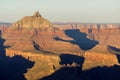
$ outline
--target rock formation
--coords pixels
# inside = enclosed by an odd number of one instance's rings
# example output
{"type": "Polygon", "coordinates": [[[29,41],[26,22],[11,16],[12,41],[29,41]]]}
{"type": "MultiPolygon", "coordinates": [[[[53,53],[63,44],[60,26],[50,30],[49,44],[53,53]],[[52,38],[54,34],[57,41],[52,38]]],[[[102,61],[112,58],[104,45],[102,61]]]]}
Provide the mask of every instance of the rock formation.
{"type": "Polygon", "coordinates": [[[40,17],[41,17],[41,16],[38,11],[36,12],[35,12],[33,16],[40,17]]]}
{"type": "MultiPolygon", "coordinates": [[[[73,53],[84,53],[83,49],[82,51],[81,49],[83,45],[88,46],[88,45],[90,46],[89,42],[90,43],[96,42],[103,45],[109,45],[117,47],[120,47],[120,36],[119,38],[120,31],[119,24],[81,24],[71,24],[57,25],[59,26],[58,28],[60,29],[55,30],[50,22],[42,17],[39,13],[38,11],[36,12],[35,12],[33,16],[27,16],[23,18],[15,23],[10,26],[12,27],[6,28],[1,28],[3,33],[3,37],[6,41],[5,44],[6,46],[10,46],[11,49],[26,51],[35,50],[43,50],[52,52],[73,53]],[[88,41],[88,44],[83,44],[81,43],[85,42],[86,39],[88,41]]],[[[95,45],[90,48],[92,48],[96,46],[98,44],[95,44],[95,45]]]]}
{"type": "MultiPolygon", "coordinates": [[[[53,28],[52,24],[41,16],[38,11],[36,12],[35,12],[33,16],[27,16],[18,21],[7,28],[8,27],[1,27],[0,30],[2,30],[2,38],[6,40],[2,42],[2,39],[1,41],[3,48],[7,47],[6,48],[6,56],[4,57],[8,56],[13,57],[17,55],[20,56],[25,57],[23,58],[28,59],[31,61],[35,62],[35,65],[24,74],[26,79],[29,80],[38,80],[43,77],[47,76],[53,73],[61,67],[62,60],[63,62],[62,68],[63,67],[71,67],[71,65],[73,61],[73,65],[72,67],[75,67],[77,61],[79,63],[78,57],[85,58],[84,62],[82,59],[82,66],[81,64],[82,71],[99,66],[107,66],[111,67],[115,64],[119,65],[120,59],[119,61],[120,56],[114,55],[116,54],[111,54],[111,49],[110,51],[107,47],[108,45],[113,46],[115,46],[110,48],[112,49],[113,47],[112,53],[114,49],[115,50],[120,50],[120,38],[119,33],[120,35],[120,30],[119,25],[106,25],[98,24],[100,25],[93,24],[95,25],[87,24],[79,24],[57,25],[58,29],[53,28]],[[66,55],[70,55],[66,57],[64,61],[64,57],[60,56],[61,54],[66,55]],[[71,59],[71,61],[70,62],[66,59],[71,59]],[[86,47],[84,51],[83,48],[86,47]],[[3,45],[3,42],[5,42],[4,43],[4,47],[3,45]]],[[[70,71],[66,70],[68,71],[66,72],[72,72],[70,71]]],[[[78,74],[77,78],[80,75],[78,74]]],[[[112,73],[115,75],[113,71],[112,73]]],[[[64,80],[68,80],[70,79],[66,79],[64,80]]],[[[77,68],[74,69],[77,70],[77,68]]],[[[61,77],[62,73],[60,76],[61,77]]],[[[74,80],[76,79],[71,79],[74,80]]],[[[115,80],[117,79],[112,79],[115,80]]]]}
{"type": "Polygon", "coordinates": [[[12,24],[11,28],[14,29],[34,29],[32,28],[42,29],[42,30],[47,28],[47,29],[52,27],[52,24],[47,20],[40,15],[38,11],[36,12],[35,12],[33,16],[26,16],[20,20],[13,24],[12,24]]]}
{"type": "MultiPolygon", "coordinates": [[[[10,56],[11,58],[15,56],[21,56],[25,58],[25,59],[29,59],[31,61],[35,62],[34,66],[30,69],[28,69],[27,73],[24,74],[24,75],[26,79],[27,80],[36,80],[40,79],[53,73],[58,70],[62,67],[66,67],[67,65],[66,66],[62,66],[59,64],[61,60],[61,59],[62,58],[57,55],[52,55],[46,54],[40,53],[42,54],[38,54],[35,52],[25,52],[19,51],[8,49],[6,49],[6,56],[10,56]]],[[[101,53],[97,52],[99,53],[93,52],[88,52],[90,51],[86,52],[84,56],[85,60],[82,67],[83,72],[85,69],[85,71],[98,66],[106,66],[110,67],[114,65],[114,64],[118,64],[118,62],[116,56],[112,54],[104,54],[100,52],[101,53]]],[[[68,62],[70,57],[71,59],[72,60],[73,60],[72,58],[75,58],[72,56],[65,59],[66,61],[68,58],[68,62]]],[[[76,62],[78,60],[77,58],[76,62]]],[[[71,66],[69,65],[68,65],[69,67],[71,66]]],[[[113,72],[112,74],[114,74],[113,72]]],[[[74,65],[74,62],[73,63],[74,65]]]]}

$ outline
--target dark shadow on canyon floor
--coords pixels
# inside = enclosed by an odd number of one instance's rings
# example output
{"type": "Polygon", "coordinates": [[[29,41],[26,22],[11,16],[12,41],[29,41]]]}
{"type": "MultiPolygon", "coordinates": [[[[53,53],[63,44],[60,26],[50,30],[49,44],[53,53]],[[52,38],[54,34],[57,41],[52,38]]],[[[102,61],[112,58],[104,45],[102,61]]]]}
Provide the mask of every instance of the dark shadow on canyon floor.
{"type": "Polygon", "coordinates": [[[80,67],[81,67],[80,69],[82,70],[82,63],[83,64],[85,59],[84,58],[84,57],[79,56],[71,54],[64,54],[60,55],[60,60],[61,58],[60,65],[72,65],[74,63],[80,67]]]}
{"type": "Polygon", "coordinates": [[[116,65],[113,66],[109,67],[106,66],[102,67],[99,66],[86,71],[78,72],[79,67],[65,67],[60,69],[49,76],[45,77],[39,80],[120,80],[120,66],[116,65]]]}
{"type": "Polygon", "coordinates": [[[54,39],[59,41],[70,42],[70,43],[78,45],[82,50],[87,50],[91,49],[98,44],[99,44],[99,42],[93,39],[91,39],[87,38],[87,34],[86,34],[82,32],[81,33],[79,29],[68,29],[70,30],[66,30],[64,31],[67,36],[73,39],[74,40],[67,40],[61,39],[61,38],[57,36],[58,37],[54,37],[54,39]]]}
{"type": "Polygon", "coordinates": [[[120,49],[116,47],[111,46],[107,46],[108,51],[111,53],[116,55],[119,63],[120,63],[120,49]]]}
{"type": "Polygon", "coordinates": [[[115,51],[120,53],[120,49],[117,48],[112,46],[108,46],[109,48],[115,51]]]}
{"type": "Polygon", "coordinates": [[[1,30],[0,33],[0,80],[26,80],[24,76],[24,73],[26,73],[28,68],[31,68],[34,64],[35,63],[26,59],[21,56],[16,55],[12,57],[10,57],[6,56],[5,46],[2,44],[6,41],[5,40],[1,38],[1,30]]]}
{"type": "Polygon", "coordinates": [[[117,54],[116,57],[117,55],[118,63],[120,63],[120,55],[117,54]]]}

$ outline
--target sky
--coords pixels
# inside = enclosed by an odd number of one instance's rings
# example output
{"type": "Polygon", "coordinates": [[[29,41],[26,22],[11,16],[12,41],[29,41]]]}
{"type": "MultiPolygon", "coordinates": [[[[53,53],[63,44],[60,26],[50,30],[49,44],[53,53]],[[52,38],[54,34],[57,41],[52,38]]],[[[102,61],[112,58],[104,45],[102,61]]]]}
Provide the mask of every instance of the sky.
{"type": "Polygon", "coordinates": [[[35,11],[39,11],[42,16],[52,22],[73,22],[90,23],[120,23],[120,0],[0,0],[0,22],[15,22],[21,19],[22,17],[27,16],[32,16],[35,11]]]}

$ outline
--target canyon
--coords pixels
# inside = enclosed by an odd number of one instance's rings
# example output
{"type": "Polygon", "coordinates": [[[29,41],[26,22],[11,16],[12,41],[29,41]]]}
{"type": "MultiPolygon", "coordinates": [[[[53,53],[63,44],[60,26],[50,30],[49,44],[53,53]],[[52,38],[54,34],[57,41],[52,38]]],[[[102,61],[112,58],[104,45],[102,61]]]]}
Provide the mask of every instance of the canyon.
{"type": "MultiPolygon", "coordinates": [[[[0,27],[0,44],[1,48],[0,51],[1,53],[0,58],[0,62],[5,64],[7,65],[0,66],[1,70],[3,69],[4,77],[0,76],[1,79],[5,79],[7,80],[9,79],[16,80],[14,79],[31,80],[82,80],[96,80],[98,79],[92,75],[96,75],[99,79],[114,80],[119,80],[120,78],[118,75],[120,72],[120,35],[119,37],[120,31],[120,24],[89,24],[77,23],[55,24],[49,23],[51,22],[44,18],[38,13],[40,12],[35,12],[33,16],[27,16],[9,26],[5,27],[5,25],[0,27]],[[4,76],[6,76],[10,74],[9,72],[7,75],[4,71],[4,67],[8,66],[13,67],[8,70],[8,72],[15,67],[15,68],[19,66],[20,65],[26,65],[26,67],[22,66],[20,67],[21,71],[21,73],[16,69],[13,74],[7,78],[4,76]],[[111,76],[111,75],[113,71],[113,78],[107,76],[111,76]],[[15,78],[14,76],[18,71],[18,73],[15,78]],[[20,62],[22,62],[18,64],[16,61],[20,62]],[[24,71],[22,71],[22,68],[24,68],[24,71]],[[117,68],[118,72],[115,72],[117,68]],[[70,79],[70,74],[72,78],[70,79]],[[86,77],[85,79],[86,75],[88,75],[87,78],[86,77]],[[98,70],[98,74],[96,73],[98,70]],[[77,75],[77,79],[75,79],[76,77],[77,75]],[[6,62],[7,59],[8,62],[6,62]]],[[[0,73],[0,75],[2,75],[2,73],[0,73]]]]}

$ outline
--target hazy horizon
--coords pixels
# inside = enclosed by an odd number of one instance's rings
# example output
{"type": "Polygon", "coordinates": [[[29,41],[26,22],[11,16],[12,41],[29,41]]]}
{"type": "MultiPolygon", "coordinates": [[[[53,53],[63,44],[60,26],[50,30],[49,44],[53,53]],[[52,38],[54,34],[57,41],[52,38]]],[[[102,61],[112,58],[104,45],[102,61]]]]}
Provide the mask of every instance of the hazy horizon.
{"type": "Polygon", "coordinates": [[[120,10],[119,12],[120,7],[119,2],[120,4],[120,0],[64,0],[66,1],[60,0],[61,1],[55,0],[48,1],[46,0],[42,0],[38,1],[28,0],[23,1],[21,0],[1,0],[0,3],[0,22],[11,22],[13,23],[17,21],[25,16],[32,16],[35,11],[39,11],[41,15],[47,19],[51,22],[64,22],[62,23],[68,22],[72,22],[89,23],[120,23],[120,10]]]}

